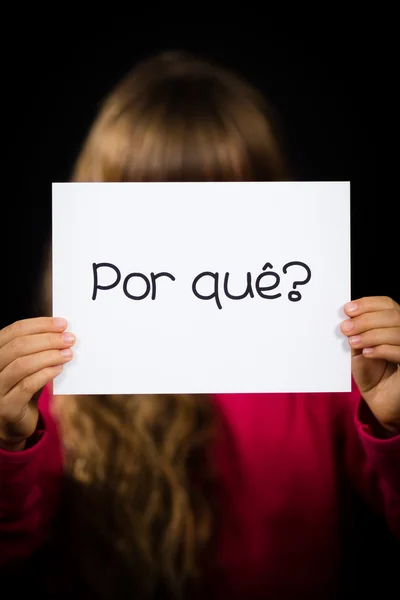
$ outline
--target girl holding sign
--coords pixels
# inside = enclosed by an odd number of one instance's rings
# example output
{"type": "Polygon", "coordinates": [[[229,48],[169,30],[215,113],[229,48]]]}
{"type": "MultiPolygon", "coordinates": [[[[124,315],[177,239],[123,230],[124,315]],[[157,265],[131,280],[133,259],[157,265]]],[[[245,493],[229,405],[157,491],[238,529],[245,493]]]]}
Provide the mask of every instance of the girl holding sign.
{"type": "MultiPolygon", "coordinates": [[[[73,356],[74,337],[63,318],[44,317],[17,322],[0,331],[0,550],[1,586],[10,581],[14,597],[22,597],[22,572],[29,593],[47,589],[51,598],[155,598],[326,599],[342,597],[353,588],[361,594],[363,579],[371,586],[382,553],[395,557],[400,531],[400,306],[388,297],[366,297],[347,304],[342,330],[352,347],[353,392],[346,394],[303,394],[216,396],[106,396],[52,397],[52,381],[73,356]],[[374,534],[381,543],[374,555],[374,534]],[[366,572],[357,571],[357,556],[366,572]]],[[[257,92],[230,73],[183,55],[163,55],[141,65],[108,97],[86,141],[74,173],[74,181],[272,181],[285,179],[285,167],[269,114],[257,92]]]]}

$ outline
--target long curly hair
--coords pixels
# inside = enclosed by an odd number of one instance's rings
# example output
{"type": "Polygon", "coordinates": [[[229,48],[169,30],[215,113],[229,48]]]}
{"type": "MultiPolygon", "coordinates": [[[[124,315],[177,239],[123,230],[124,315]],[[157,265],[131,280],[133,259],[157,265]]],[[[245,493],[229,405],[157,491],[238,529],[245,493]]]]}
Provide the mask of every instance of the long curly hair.
{"type": "MultiPolygon", "coordinates": [[[[206,557],[210,558],[214,535],[218,528],[218,510],[213,492],[215,477],[210,451],[221,426],[212,398],[191,395],[87,396],[59,398],[59,420],[65,452],[68,509],[70,517],[63,515],[66,578],[73,582],[72,570],[76,571],[87,587],[86,598],[153,598],[157,596],[181,598],[199,588],[206,557]]],[[[148,59],[129,73],[104,102],[79,155],[72,178],[76,182],[199,181],[274,181],[286,179],[286,168],[273,126],[274,120],[262,96],[251,86],[227,70],[183,53],[167,53],[148,59]]]]}

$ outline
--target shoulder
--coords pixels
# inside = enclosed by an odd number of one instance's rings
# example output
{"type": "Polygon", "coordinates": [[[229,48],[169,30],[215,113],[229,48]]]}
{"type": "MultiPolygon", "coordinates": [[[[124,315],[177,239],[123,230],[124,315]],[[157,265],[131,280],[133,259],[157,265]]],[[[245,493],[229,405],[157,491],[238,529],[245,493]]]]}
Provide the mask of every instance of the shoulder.
{"type": "Polygon", "coordinates": [[[349,393],[267,394],[214,395],[220,426],[213,451],[213,455],[223,476],[226,488],[240,498],[246,488],[253,495],[264,499],[269,492],[265,488],[264,481],[273,479],[278,489],[288,489],[297,480],[300,487],[307,481],[320,480],[332,473],[336,460],[335,449],[341,439],[352,436],[351,431],[356,432],[354,417],[360,396],[356,389],[349,393]]]}
{"type": "Polygon", "coordinates": [[[52,390],[49,385],[44,387],[40,396],[38,403],[38,407],[41,414],[45,421],[52,420],[51,413],[51,408],[52,390]]]}
{"type": "Polygon", "coordinates": [[[217,408],[225,427],[233,438],[241,445],[258,446],[265,446],[266,440],[293,439],[298,441],[309,435],[313,435],[316,430],[332,436],[335,432],[342,431],[355,416],[360,400],[360,393],[353,382],[352,392],[345,393],[244,394],[223,394],[214,396],[217,408]]]}
{"type": "Polygon", "coordinates": [[[292,393],[250,394],[217,394],[213,397],[218,408],[228,421],[243,427],[248,423],[262,424],[266,418],[270,422],[278,421],[289,416],[299,416],[304,413],[312,413],[316,415],[331,417],[337,416],[344,412],[353,412],[359,403],[361,395],[353,381],[351,392],[321,393],[292,393]]]}
{"type": "Polygon", "coordinates": [[[42,391],[38,403],[39,412],[42,426],[48,437],[52,440],[59,442],[59,431],[58,424],[53,414],[52,408],[53,400],[52,385],[47,385],[42,391]]]}

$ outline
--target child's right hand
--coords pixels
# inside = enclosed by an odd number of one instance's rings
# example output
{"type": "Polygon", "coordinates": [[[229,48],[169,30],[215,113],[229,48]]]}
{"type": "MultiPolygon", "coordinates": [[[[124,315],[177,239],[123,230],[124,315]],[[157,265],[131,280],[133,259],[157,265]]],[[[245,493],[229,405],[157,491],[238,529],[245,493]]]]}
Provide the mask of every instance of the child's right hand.
{"type": "Polygon", "coordinates": [[[63,364],[71,360],[72,356],[71,348],[75,342],[74,335],[65,332],[68,323],[63,319],[59,319],[43,317],[18,321],[0,331],[0,447],[19,449],[36,430],[38,419],[38,412],[37,403],[41,390],[63,370],[63,364]]]}

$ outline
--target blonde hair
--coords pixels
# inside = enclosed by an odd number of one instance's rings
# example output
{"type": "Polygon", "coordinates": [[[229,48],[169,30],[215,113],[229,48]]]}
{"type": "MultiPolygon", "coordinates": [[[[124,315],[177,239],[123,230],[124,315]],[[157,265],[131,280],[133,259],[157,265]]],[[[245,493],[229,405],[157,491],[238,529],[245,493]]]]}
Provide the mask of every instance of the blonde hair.
{"type": "MultiPolygon", "coordinates": [[[[60,427],[67,448],[66,461],[75,507],[72,526],[67,528],[72,543],[79,544],[74,566],[96,597],[117,597],[117,578],[125,592],[136,598],[150,598],[161,589],[164,597],[178,598],[197,585],[205,550],[210,549],[216,526],[216,509],[209,452],[218,420],[212,401],[208,398],[190,395],[164,396],[105,396],[68,398],[61,406],[60,427]]],[[[147,60],[131,72],[106,99],[78,157],[72,179],[79,182],[280,180],[286,177],[285,166],[268,109],[259,93],[231,72],[184,54],[169,53],[147,60]]]]}

